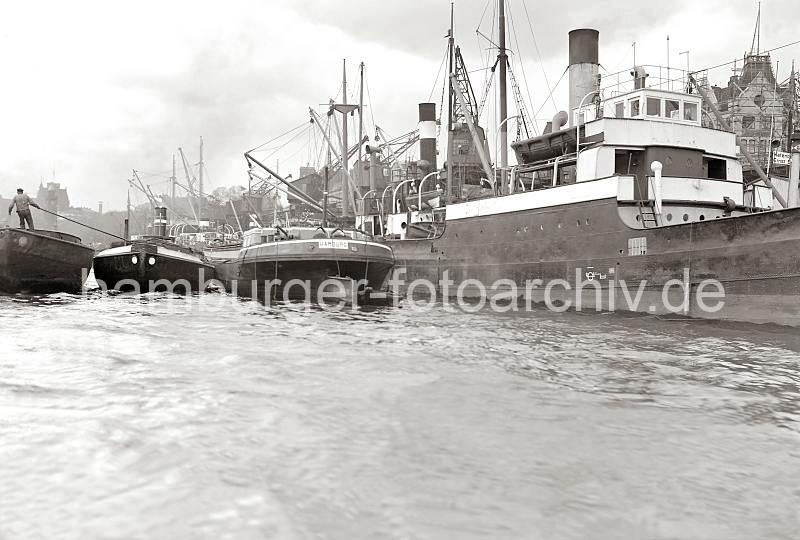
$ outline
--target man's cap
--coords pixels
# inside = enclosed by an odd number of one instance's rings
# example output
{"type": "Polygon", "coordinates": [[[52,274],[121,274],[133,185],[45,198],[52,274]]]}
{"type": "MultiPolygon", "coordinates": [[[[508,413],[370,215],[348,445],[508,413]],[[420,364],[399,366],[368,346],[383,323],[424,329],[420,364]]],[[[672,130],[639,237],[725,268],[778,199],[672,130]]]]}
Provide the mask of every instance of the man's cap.
{"type": "Polygon", "coordinates": [[[17,192],[21,193],[22,192],[24,191],[23,188],[17,188],[17,192]]]}

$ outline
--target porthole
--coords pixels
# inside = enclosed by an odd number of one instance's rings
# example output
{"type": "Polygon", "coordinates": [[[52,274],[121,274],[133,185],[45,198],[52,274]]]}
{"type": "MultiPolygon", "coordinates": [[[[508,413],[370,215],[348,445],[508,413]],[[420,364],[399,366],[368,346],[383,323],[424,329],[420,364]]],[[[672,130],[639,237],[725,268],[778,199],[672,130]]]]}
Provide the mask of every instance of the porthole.
{"type": "Polygon", "coordinates": [[[540,224],[540,230],[543,231],[544,229],[543,225],[540,224]]]}
{"type": "Polygon", "coordinates": [[[579,220],[577,220],[576,225],[579,228],[581,225],[581,221],[579,220]]]}
{"type": "Polygon", "coordinates": [[[689,216],[688,214],[684,214],[683,217],[683,221],[685,222],[689,220],[689,216]]]}
{"type": "Polygon", "coordinates": [[[134,265],[138,264],[138,257],[135,255],[134,254],[131,258],[131,263],[134,265]]]}
{"type": "Polygon", "coordinates": [[[559,222],[557,226],[559,229],[562,228],[562,224],[560,223],[559,222]]]}
{"type": "Polygon", "coordinates": [[[588,227],[590,224],[590,220],[588,218],[585,221],[585,223],[588,227]]]}
{"type": "Polygon", "coordinates": [[[674,216],[670,213],[669,212],[666,216],[666,220],[668,221],[672,221],[673,217],[674,216]]]}
{"type": "Polygon", "coordinates": [[[155,257],[151,257],[153,256],[149,257],[147,261],[150,266],[154,266],[156,262],[156,261],[155,257]]]}
{"type": "Polygon", "coordinates": [[[641,219],[639,215],[636,215],[635,218],[637,222],[641,220],[639,219],[641,219]]]}
{"type": "Polygon", "coordinates": [[[703,216],[702,213],[699,217],[700,222],[701,221],[705,220],[704,214],[703,216]]]}

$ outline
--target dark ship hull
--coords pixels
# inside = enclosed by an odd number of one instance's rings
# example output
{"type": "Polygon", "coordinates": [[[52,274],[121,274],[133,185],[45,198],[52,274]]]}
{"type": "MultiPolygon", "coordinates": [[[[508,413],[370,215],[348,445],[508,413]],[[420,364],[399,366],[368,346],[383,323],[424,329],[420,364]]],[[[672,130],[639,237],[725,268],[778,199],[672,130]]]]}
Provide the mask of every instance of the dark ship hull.
{"type": "Polygon", "coordinates": [[[207,284],[214,276],[214,268],[199,257],[186,250],[163,243],[142,242],[110,249],[99,253],[94,260],[94,273],[99,286],[103,289],[114,289],[123,291],[146,292],[156,292],[163,291],[185,293],[202,292],[207,284]]]}
{"type": "Polygon", "coordinates": [[[89,272],[94,254],[93,249],[80,243],[80,239],[71,235],[54,231],[29,231],[17,229],[2,229],[0,233],[0,292],[8,294],[46,294],[62,292],[77,293],[81,291],[83,283],[89,272]]]}
{"type": "MultiPolygon", "coordinates": [[[[553,309],[615,310],[800,326],[800,207],[654,228],[632,229],[619,218],[618,201],[613,198],[448,221],[444,233],[436,239],[387,241],[394,251],[397,262],[395,278],[406,286],[417,278],[435,283],[438,296],[473,298],[498,296],[531,302],[553,301],[553,309]],[[453,280],[445,290],[442,279],[453,280]],[[721,290],[711,280],[720,282],[721,290]]],[[[424,293],[426,288],[420,287],[412,293],[424,293]]]]}
{"type": "Polygon", "coordinates": [[[377,243],[347,240],[310,240],[268,243],[243,250],[239,257],[238,278],[235,283],[238,294],[253,297],[261,300],[270,299],[306,300],[316,302],[319,298],[320,291],[324,290],[333,295],[347,299],[360,292],[381,289],[394,265],[394,258],[390,249],[377,243]],[[343,247],[321,247],[321,242],[328,242],[333,246],[339,241],[343,247]],[[360,290],[347,290],[351,283],[355,284],[360,290]],[[332,285],[332,281],[341,283],[341,286],[332,285]]]}

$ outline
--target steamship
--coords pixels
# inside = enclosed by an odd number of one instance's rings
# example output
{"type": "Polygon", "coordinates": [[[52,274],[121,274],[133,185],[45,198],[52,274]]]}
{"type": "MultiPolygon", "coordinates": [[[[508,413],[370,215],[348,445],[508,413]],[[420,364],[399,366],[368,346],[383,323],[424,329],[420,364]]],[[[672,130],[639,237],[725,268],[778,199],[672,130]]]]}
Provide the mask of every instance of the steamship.
{"type": "MultiPolygon", "coordinates": [[[[747,187],[743,181],[736,134],[702,125],[704,90],[698,85],[675,88],[669,81],[652,84],[645,67],[635,66],[632,79],[602,90],[599,74],[599,34],[593,28],[569,32],[569,110],[558,114],[541,135],[524,138],[511,145],[518,163],[509,168],[503,160],[496,170],[488,161],[488,144],[476,118],[477,106],[457,52],[450,70],[450,116],[446,168],[431,173],[446,204],[428,204],[420,197],[404,197],[406,185],[387,190],[382,197],[364,198],[358,206],[357,227],[380,236],[394,251],[396,262],[394,282],[408,285],[419,278],[434,284],[437,294],[473,297],[504,295],[512,300],[551,301],[554,308],[620,310],[800,326],[800,208],[777,209],[768,178],[747,187]]],[[[421,145],[421,159],[435,163],[435,149],[421,145]]],[[[790,193],[790,205],[797,202],[796,181],[790,193]]],[[[506,53],[501,41],[499,62],[504,66],[506,53]]],[[[419,195],[427,187],[416,181],[419,195]]]]}
{"type": "Polygon", "coordinates": [[[164,291],[184,293],[201,292],[214,277],[214,267],[203,256],[186,247],[176,244],[173,238],[167,236],[167,222],[166,208],[157,207],[154,223],[154,235],[142,237],[124,245],[114,246],[97,254],[94,258],[93,265],[95,278],[102,288],[143,293],[164,291]]]}

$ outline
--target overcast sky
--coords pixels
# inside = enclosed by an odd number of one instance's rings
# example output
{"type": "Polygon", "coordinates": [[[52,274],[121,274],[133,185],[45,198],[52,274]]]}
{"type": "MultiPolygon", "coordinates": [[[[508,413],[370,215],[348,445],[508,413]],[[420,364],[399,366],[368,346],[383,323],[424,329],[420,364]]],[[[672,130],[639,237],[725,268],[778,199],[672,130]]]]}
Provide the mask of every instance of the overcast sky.
{"type": "MultiPolygon", "coordinates": [[[[209,190],[219,186],[248,183],[242,152],[307,121],[307,108],[325,103],[339,91],[343,57],[349,61],[352,90],[356,87],[358,62],[365,62],[371,108],[368,114],[392,136],[416,128],[418,103],[429,100],[444,51],[450,0],[229,0],[225,2],[149,0],[131,2],[55,1],[4,2],[0,12],[0,64],[4,74],[0,83],[0,195],[8,197],[18,185],[34,192],[40,181],[54,178],[67,186],[74,204],[95,208],[100,200],[109,208],[123,209],[130,169],[142,170],[155,192],[164,191],[173,153],[182,145],[192,163],[198,160],[198,139],[204,136],[209,190]]],[[[516,33],[509,42],[519,79],[543,122],[557,111],[548,98],[544,73],[552,86],[567,65],[567,31],[583,26],[600,30],[600,60],[608,74],[633,65],[633,41],[639,63],[667,64],[666,36],[670,35],[671,65],[685,65],[688,49],[692,69],[729,61],[750,49],[758,2],[750,0],[601,0],[564,2],[507,0],[516,33]]],[[[492,33],[493,1],[479,0],[456,0],[456,35],[472,73],[476,93],[481,94],[487,44],[474,32],[492,33]]],[[[765,49],[796,40],[797,0],[763,0],[761,47],[765,49]]],[[[280,159],[281,172],[287,174],[314,157],[306,148],[289,148],[270,157],[271,164],[280,159]]],[[[788,78],[790,58],[800,59],[798,46],[773,54],[781,61],[779,79],[788,78]]],[[[731,74],[729,66],[711,73],[712,82],[725,83],[731,74]]],[[[564,108],[566,86],[562,84],[554,96],[559,108],[564,108]]],[[[432,101],[438,102],[441,90],[436,87],[432,101]]]]}

